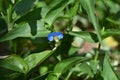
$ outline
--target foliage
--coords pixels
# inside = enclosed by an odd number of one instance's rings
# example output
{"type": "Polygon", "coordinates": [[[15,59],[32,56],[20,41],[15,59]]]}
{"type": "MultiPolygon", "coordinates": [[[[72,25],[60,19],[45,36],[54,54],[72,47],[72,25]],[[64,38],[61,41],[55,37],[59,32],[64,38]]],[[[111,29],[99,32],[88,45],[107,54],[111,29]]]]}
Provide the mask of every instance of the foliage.
{"type": "Polygon", "coordinates": [[[0,44],[8,42],[8,45],[3,45],[9,48],[9,54],[7,55],[0,51],[0,53],[8,57],[1,56],[0,61],[0,79],[5,80],[120,80],[120,74],[118,71],[119,67],[113,66],[114,62],[111,58],[111,55],[119,55],[120,50],[119,49],[119,45],[120,25],[120,0],[0,0],[0,44]],[[104,39],[111,37],[114,38],[110,44],[113,42],[114,46],[108,46],[104,39]],[[85,46],[85,43],[90,43],[90,45],[85,46]],[[89,50],[89,48],[93,48],[89,50]]]}

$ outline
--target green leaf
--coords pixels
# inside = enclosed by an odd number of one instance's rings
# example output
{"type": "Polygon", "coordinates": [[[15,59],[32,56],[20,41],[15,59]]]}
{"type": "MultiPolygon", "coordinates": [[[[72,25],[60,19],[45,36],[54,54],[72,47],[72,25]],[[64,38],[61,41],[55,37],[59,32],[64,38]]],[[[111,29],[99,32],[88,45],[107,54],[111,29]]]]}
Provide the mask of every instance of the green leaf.
{"type": "Polygon", "coordinates": [[[15,71],[26,74],[28,70],[28,67],[24,60],[20,57],[16,55],[12,55],[8,57],[3,59],[0,59],[0,67],[1,67],[11,70],[15,71]]]}
{"type": "Polygon", "coordinates": [[[20,72],[16,72],[17,71],[9,70],[9,69],[5,69],[5,68],[0,67],[0,79],[3,79],[3,80],[16,80],[16,78],[18,78],[20,76],[20,78],[18,79],[17,80],[20,80],[23,79],[24,76],[25,76],[25,74],[22,74],[20,72]],[[20,78],[22,78],[20,79],[20,78]]]}
{"type": "Polygon", "coordinates": [[[39,73],[42,75],[46,74],[48,71],[48,66],[41,66],[39,69],[39,73]]]}
{"type": "Polygon", "coordinates": [[[120,29],[108,29],[104,31],[102,35],[104,39],[105,38],[109,36],[120,35],[120,29]]]}
{"type": "Polygon", "coordinates": [[[37,0],[22,0],[14,6],[14,9],[18,15],[22,15],[27,13],[28,12],[34,7],[34,2],[37,0]]]}
{"type": "Polygon", "coordinates": [[[109,18],[105,18],[110,22],[114,24],[119,25],[120,25],[120,20],[114,20],[109,18]]]}
{"type": "Polygon", "coordinates": [[[96,34],[95,34],[91,32],[79,31],[81,32],[69,32],[70,35],[77,36],[82,38],[86,41],[91,42],[93,43],[98,41],[96,38],[96,34]]]}
{"type": "Polygon", "coordinates": [[[2,12],[3,6],[2,2],[4,1],[2,0],[0,0],[0,12],[2,12]]]}
{"type": "Polygon", "coordinates": [[[75,58],[66,59],[68,60],[63,60],[63,61],[58,63],[55,67],[54,70],[55,75],[56,74],[58,78],[65,72],[69,69],[74,65],[76,65],[74,64],[82,59],[79,57],[73,57],[75,58]]]}
{"type": "Polygon", "coordinates": [[[30,55],[25,58],[24,59],[26,63],[27,63],[29,67],[29,71],[33,68],[37,66],[37,65],[41,63],[49,57],[53,52],[51,50],[47,50],[39,53],[34,53],[30,55]]]}
{"type": "Polygon", "coordinates": [[[63,0],[53,0],[48,6],[46,3],[46,5],[42,7],[41,15],[43,19],[53,8],[54,8],[60,4],[63,0]]]}
{"type": "Polygon", "coordinates": [[[52,74],[50,74],[47,78],[47,80],[59,80],[56,75],[52,74]]]}
{"type": "Polygon", "coordinates": [[[108,56],[106,55],[104,59],[103,66],[103,72],[102,70],[101,75],[104,79],[105,80],[120,80],[119,78],[113,69],[110,63],[108,56]]]}
{"type": "Polygon", "coordinates": [[[48,77],[50,80],[53,80],[53,78],[57,77],[59,79],[59,77],[65,72],[71,68],[72,68],[72,66],[74,66],[78,61],[83,61],[86,60],[87,58],[83,58],[83,57],[73,57],[73,58],[69,58],[69,59],[64,60],[58,63],[55,67],[53,71],[53,73],[51,73],[48,77]],[[51,77],[53,75],[54,77],[51,77]],[[50,77],[51,77],[51,78],[50,77]]]}
{"type": "Polygon", "coordinates": [[[8,32],[7,29],[8,31],[7,25],[5,21],[5,20],[0,17],[0,37],[4,35],[4,34],[8,32]]]}
{"type": "Polygon", "coordinates": [[[98,23],[98,20],[94,13],[95,13],[95,8],[94,10],[95,3],[94,5],[95,1],[96,0],[79,0],[81,3],[86,12],[87,12],[89,19],[92,23],[96,32],[98,39],[102,46],[103,44],[100,31],[100,27],[98,23]]]}
{"type": "Polygon", "coordinates": [[[58,8],[51,11],[47,14],[43,20],[47,23],[50,25],[48,26],[52,26],[52,25],[57,18],[63,10],[67,5],[73,2],[73,0],[70,0],[66,1],[62,4],[63,5],[58,8]]]}
{"type": "Polygon", "coordinates": [[[20,18],[15,21],[15,23],[28,22],[30,26],[31,30],[31,34],[34,35],[36,35],[37,31],[37,20],[40,20],[41,18],[40,11],[41,13],[41,8],[36,8],[38,9],[35,9],[25,15],[20,17],[20,18]]]}
{"type": "Polygon", "coordinates": [[[119,10],[120,12],[120,7],[119,9],[120,5],[116,3],[114,2],[116,1],[106,0],[104,2],[107,7],[109,7],[110,13],[114,13],[115,15],[119,10]]]}
{"type": "Polygon", "coordinates": [[[80,69],[81,73],[79,74],[87,74],[87,76],[92,77],[94,77],[94,72],[93,74],[92,70],[88,64],[84,62],[84,64],[83,62],[80,66],[80,69]]]}
{"type": "Polygon", "coordinates": [[[44,28],[44,23],[39,20],[37,22],[37,34],[34,36],[31,35],[31,31],[30,26],[26,23],[21,23],[17,25],[16,26],[12,31],[0,38],[0,42],[1,42],[14,39],[20,37],[28,37],[32,38],[41,37],[47,37],[47,36],[50,31],[49,31],[44,28]]]}
{"type": "Polygon", "coordinates": [[[79,50],[79,48],[71,46],[71,47],[68,53],[70,56],[74,54],[75,52],[79,50]]]}
{"type": "Polygon", "coordinates": [[[98,70],[97,67],[99,63],[99,61],[90,60],[92,61],[88,62],[91,64],[89,65],[91,68],[94,74],[96,74],[98,70]]]}
{"type": "Polygon", "coordinates": [[[77,2],[73,5],[75,6],[73,6],[69,9],[68,10],[66,13],[66,15],[69,15],[69,17],[73,18],[76,14],[78,10],[79,6],[79,3],[77,2]]]}

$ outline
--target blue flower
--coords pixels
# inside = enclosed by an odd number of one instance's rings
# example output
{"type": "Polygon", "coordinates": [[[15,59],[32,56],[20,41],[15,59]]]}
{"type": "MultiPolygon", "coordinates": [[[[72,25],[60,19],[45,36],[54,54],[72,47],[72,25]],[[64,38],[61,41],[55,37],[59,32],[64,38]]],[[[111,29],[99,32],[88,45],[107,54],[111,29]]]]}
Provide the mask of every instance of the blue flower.
{"type": "Polygon", "coordinates": [[[60,32],[53,32],[49,34],[48,35],[48,39],[49,41],[53,41],[56,36],[58,39],[62,39],[63,38],[63,34],[60,32]]]}

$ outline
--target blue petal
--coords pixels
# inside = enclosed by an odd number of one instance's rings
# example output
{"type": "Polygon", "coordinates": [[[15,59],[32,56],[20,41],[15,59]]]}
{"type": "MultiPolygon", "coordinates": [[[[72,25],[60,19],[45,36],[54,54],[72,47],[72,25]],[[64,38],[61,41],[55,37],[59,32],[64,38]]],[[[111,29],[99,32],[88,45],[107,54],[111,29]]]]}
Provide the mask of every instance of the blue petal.
{"type": "Polygon", "coordinates": [[[63,34],[60,32],[53,32],[49,34],[48,35],[48,39],[49,41],[53,41],[55,36],[58,36],[58,39],[62,39],[63,38],[63,34]]]}
{"type": "Polygon", "coordinates": [[[59,31],[58,35],[57,35],[59,39],[62,39],[63,38],[63,34],[60,32],[59,31]]]}
{"type": "Polygon", "coordinates": [[[53,38],[55,37],[52,36],[48,37],[49,42],[50,41],[53,41],[55,39],[53,38]]]}
{"type": "Polygon", "coordinates": [[[55,36],[53,37],[57,36],[57,32],[52,32],[52,34],[51,32],[52,36],[55,36]]]}
{"type": "Polygon", "coordinates": [[[51,34],[48,34],[48,39],[49,41],[53,41],[54,38],[53,33],[49,33],[51,34]]]}

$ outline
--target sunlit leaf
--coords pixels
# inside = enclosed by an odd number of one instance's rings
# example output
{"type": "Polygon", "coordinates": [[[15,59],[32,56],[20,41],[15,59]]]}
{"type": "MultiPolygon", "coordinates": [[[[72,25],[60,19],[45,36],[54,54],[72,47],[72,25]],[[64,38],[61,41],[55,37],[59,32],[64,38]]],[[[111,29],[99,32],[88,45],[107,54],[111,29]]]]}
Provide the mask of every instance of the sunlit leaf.
{"type": "Polygon", "coordinates": [[[74,53],[80,49],[72,46],[71,47],[68,54],[71,55],[76,54],[74,53]]]}
{"type": "Polygon", "coordinates": [[[103,2],[107,5],[105,6],[108,6],[111,13],[117,13],[120,9],[120,7],[119,9],[120,5],[115,3],[115,2],[110,0],[106,0],[103,2]]]}
{"type": "Polygon", "coordinates": [[[66,15],[70,15],[68,16],[72,18],[76,15],[77,12],[79,7],[79,3],[77,1],[74,5],[74,6],[71,7],[66,13],[66,15]]]}
{"type": "Polygon", "coordinates": [[[47,78],[47,80],[59,80],[55,74],[50,74],[47,78]]]}
{"type": "Polygon", "coordinates": [[[107,30],[106,29],[102,35],[104,39],[105,38],[109,36],[120,35],[120,29],[108,29],[107,30]]]}
{"type": "Polygon", "coordinates": [[[51,26],[57,18],[59,15],[67,5],[73,2],[73,0],[67,0],[69,1],[65,1],[62,5],[62,6],[49,12],[45,17],[43,20],[51,26]]]}
{"type": "Polygon", "coordinates": [[[103,72],[102,70],[101,74],[104,79],[105,80],[120,80],[116,73],[113,69],[113,68],[110,63],[108,56],[106,55],[104,59],[103,66],[103,72]]]}
{"type": "Polygon", "coordinates": [[[57,5],[58,7],[58,3],[59,4],[64,0],[56,0],[52,1],[48,6],[47,4],[42,7],[41,15],[43,19],[53,8],[55,8],[57,5]]]}
{"type": "Polygon", "coordinates": [[[89,32],[79,31],[81,32],[69,32],[70,35],[77,36],[82,38],[86,41],[90,42],[94,42],[92,43],[99,41],[95,38],[97,38],[96,34],[89,32]]]}
{"type": "Polygon", "coordinates": [[[78,0],[82,3],[81,4],[87,13],[89,18],[89,21],[91,21],[93,25],[97,35],[98,39],[101,44],[102,45],[103,45],[100,31],[100,27],[98,23],[98,19],[95,15],[95,6],[94,8],[95,4],[94,5],[95,1],[96,0],[78,0]]]}
{"type": "Polygon", "coordinates": [[[109,19],[111,18],[105,18],[110,22],[114,24],[119,25],[120,25],[120,20],[116,21],[118,20],[109,19]]]}
{"type": "Polygon", "coordinates": [[[47,37],[47,36],[49,32],[49,31],[44,28],[44,23],[40,21],[37,21],[37,27],[38,25],[37,30],[37,34],[34,36],[32,36],[30,26],[26,23],[21,23],[17,25],[14,29],[2,37],[0,38],[0,42],[14,39],[20,37],[28,37],[32,38],[41,37],[47,37]]]}
{"type": "Polygon", "coordinates": [[[31,33],[32,35],[36,35],[37,31],[37,20],[40,20],[41,19],[41,15],[40,14],[41,8],[36,8],[38,9],[35,9],[32,11],[23,16],[22,16],[14,22],[16,23],[25,22],[29,23],[31,29],[31,33]]]}
{"type": "Polygon", "coordinates": [[[25,62],[28,64],[29,70],[30,70],[35,67],[39,64],[41,63],[49,57],[53,52],[50,50],[46,50],[48,51],[44,51],[39,53],[35,53],[28,56],[24,58],[25,62]]]}
{"type": "Polygon", "coordinates": [[[94,77],[94,73],[93,73],[91,68],[87,63],[83,63],[80,65],[80,69],[81,73],[80,72],[81,76],[83,74],[87,74],[87,76],[92,77],[94,77]]]}
{"type": "Polygon", "coordinates": [[[65,72],[68,70],[73,67],[72,66],[74,66],[78,61],[83,61],[86,60],[87,58],[83,58],[83,57],[73,57],[73,58],[69,58],[69,59],[64,60],[58,63],[55,67],[53,71],[53,73],[50,74],[50,75],[47,77],[50,78],[51,80],[56,77],[59,79],[59,78],[65,72]],[[51,77],[52,75],[54,75],[54,77],[51,77]],[[50,77],[51,77],[51,78],[50,77]]]}
{"type": "Polygon", "coordinates": [[[99,63],[99,61],[96,61],[92,60],[88,63],[91,63],[89,65],[91,68],[94,74],[96,74],[98,69],[97,68],[97,67],[99,63]]]}

